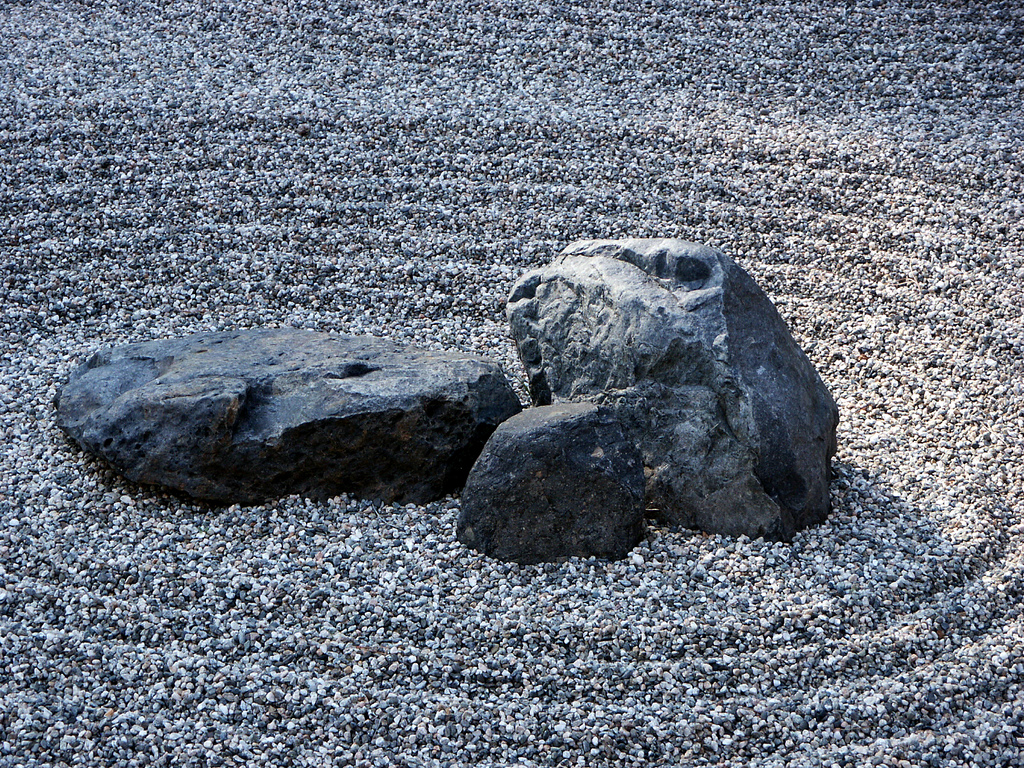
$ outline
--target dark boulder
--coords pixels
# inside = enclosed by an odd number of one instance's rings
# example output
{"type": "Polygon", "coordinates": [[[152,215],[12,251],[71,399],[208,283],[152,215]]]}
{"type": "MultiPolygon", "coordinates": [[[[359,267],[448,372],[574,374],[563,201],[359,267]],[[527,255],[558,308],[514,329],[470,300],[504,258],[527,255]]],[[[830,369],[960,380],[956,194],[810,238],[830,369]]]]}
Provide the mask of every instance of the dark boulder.
{"type": "Polygon", "coordinates": [[[829,509],[830,458],[834,454],[838,413],[834,400],[766,295],[734,260],[711,248],[678,240],[580,241],[569,246],[552,264],[524,275],[513,288],[508,307],[510,323],[536,405],[562,401],[589,401],[611,407],[642,449],[647,475],[649,513],[668,522],[724,534],[789,540],[795,531],[824,519],[829,509]]]}
{"type": "Polygon", "coordinates": [[[529,409],[501,424],[491,437],[469,476],[463,493],[456,535],[464,544],[495,558],[524,564],[560,560],[573,556],[620,559],[639,543],[644,533],[644,480],[642,458],[634,442],[626,437],[612,411],[583,402],[529,409]]]}
{"type": "Polygon", "coordinates": [[[417,350],[372,337],[349,337],[292,329],[268,329],[199,334],[185,338],[127,345],[99,352],[73,373],[57,399],[58,426],[85,449],[106,459],[133,481],[166,486],[198,498],[227,502],[255,503],[293,493],[322,497],[350,493],[375,500],[424,503],[459,489],[486,440],[497,425],[522,408],[497,364],[476,356],[417,350]]]}

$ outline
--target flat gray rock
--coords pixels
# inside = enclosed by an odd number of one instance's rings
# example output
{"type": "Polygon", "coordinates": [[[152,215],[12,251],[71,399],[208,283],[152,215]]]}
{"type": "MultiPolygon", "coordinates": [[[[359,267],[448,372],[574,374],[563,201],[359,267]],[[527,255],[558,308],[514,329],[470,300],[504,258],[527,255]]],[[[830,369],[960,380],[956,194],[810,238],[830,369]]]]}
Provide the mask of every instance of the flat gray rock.
{"type": "Polygon", "coordinates": [[[562,560],[571,556],[622,559],[641,541],[644,531],[644,481],[642,457],[635,443],[626,436],[612,411],[586,403],[570,403],[529,409],[501,424],[489,440],[471,472],[463,493],[456,535],[464,544],[495,558],[527,564],[562,560]]]}
{"type": "Polygon", "coordinates": [[[513,288],[507,311],[534,402],[587,401],[609,405],[641,446],[647,475],[647,497],[650,513],[666,521],[715,533],[788,540],[796,530],[824,519],[829,509],[830,458],[834,454],[838,413],[834,400],[768,298],[741,267],[716,249],[677,240],[580,241],[569,246],[552,264],[524,275],[513,288]]]}
{"type": "Polygon", "coordinates": [[[294,493],[326,498],[343,492],[386,502],[425,503],[459,489],[488,437],[498,424],[522,408],[497,364],[476,356],[417,350],[372,337],[349,337],[292,329],[266,329],[199,334],[185,338],[126,345],[99,352],[73,373],[57,399],[57,424],[84,449],[105,458],[132,481],[166,486],[198,498],[224,502],[254,503],[294,493]]]}

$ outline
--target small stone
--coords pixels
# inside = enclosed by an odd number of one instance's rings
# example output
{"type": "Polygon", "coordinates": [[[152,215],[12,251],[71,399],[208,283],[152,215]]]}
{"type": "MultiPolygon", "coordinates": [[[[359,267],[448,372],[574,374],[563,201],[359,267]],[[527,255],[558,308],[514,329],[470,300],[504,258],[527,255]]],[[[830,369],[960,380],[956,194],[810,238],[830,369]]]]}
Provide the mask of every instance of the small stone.
{"type": "Polygon", "coordinates": [[[471,472],[462,497],[462,512],[457,524],[458,537],[464,544],[500,560],[533,563],[579,557],[623,558],[641,540],[644,530],[644,481],[641,455],[610,410],[585,403],[531,408],[505,422],[495,431],[471,472]]]}

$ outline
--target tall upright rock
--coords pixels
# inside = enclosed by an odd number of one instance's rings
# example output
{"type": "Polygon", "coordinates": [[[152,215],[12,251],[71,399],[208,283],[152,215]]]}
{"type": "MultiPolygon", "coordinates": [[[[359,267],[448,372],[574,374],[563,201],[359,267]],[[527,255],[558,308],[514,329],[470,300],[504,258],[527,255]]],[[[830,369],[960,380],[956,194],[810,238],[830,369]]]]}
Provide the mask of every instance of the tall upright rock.
{"type": "Polygon", "coordinates": [[[719,250],[671,238],[581,241],[572,244],[549,265],[526,274],[514,285],[507,309],[513,335],[528,376],[532,400],[538,405],[561,401],[587,401],[611,407],[641,448],[644,460],[649,514],[665,521],[717,533],[787,540],[799,529],[824,520],[829,510],[830,460],[836,449],[837,408],[834,400],[769,299],[744,270],[719,250]]]}

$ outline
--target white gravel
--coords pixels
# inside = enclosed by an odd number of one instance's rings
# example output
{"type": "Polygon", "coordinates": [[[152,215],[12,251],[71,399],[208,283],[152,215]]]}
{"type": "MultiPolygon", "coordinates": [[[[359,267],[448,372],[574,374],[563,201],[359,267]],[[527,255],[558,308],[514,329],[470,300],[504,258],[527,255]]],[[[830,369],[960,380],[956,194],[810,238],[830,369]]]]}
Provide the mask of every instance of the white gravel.
{"type": "Polygon", "coordinates": [[[1024,11],[1019,3],[725,3],[338,3],[64,3],[53,0],[0,6],[0,766],[448,766],[797,766],[1018,766],[1024,757],[1024,11]],[[218,328],[291,324],[487,352],[520,377],[502,312],[513,279],[578,237],[677,236],[720,246],[743,263],[774,298],[841,405],[833,516],[784,545],[658,529],[629,560],[520,567],[487,561],[454,541],[457,498],[422,508],[375,507],[345,497],[320,505],[296,497],[260,507],[213,508],[129,484],[67,442],[55,427],[51,401],[74,362],[99,346],[218,328]]]}

